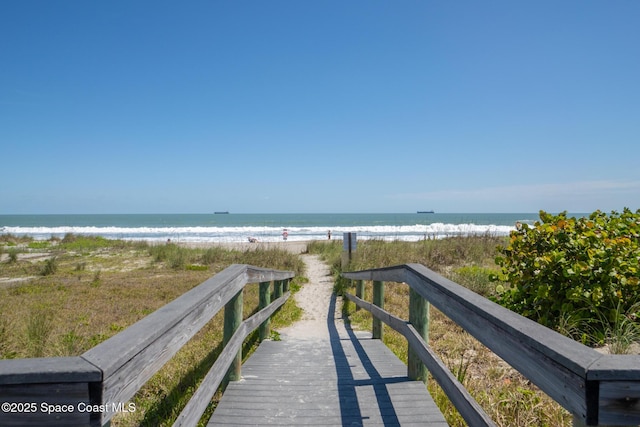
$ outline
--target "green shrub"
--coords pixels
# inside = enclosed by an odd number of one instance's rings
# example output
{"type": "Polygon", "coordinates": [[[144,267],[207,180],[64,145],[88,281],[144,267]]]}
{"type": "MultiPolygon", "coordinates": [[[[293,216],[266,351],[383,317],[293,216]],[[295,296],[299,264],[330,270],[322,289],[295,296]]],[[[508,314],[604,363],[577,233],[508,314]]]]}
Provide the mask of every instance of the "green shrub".
{"type": "Polygon", "coordinates": [[[58,262],[56,257],[52,257],[44,261],[44,264],[40,272],[40,275],[45,276],[47,276],[55,274],[58,268],[58,262]]]}
{"type": "Polygon", "coordinates": [[[192,257],[193,251],[187,248],[181,247],[175,244],[169,243],[170,244],[149,246],[148,250],[150,254],[154,259],[155,262],[163,262],[171,268],[176,270],[183,269],[187,262],[188,258],[192,257]]]}
{"type": "Polygon", "coordinates": [[[7,262],[10,263],[16,263],[18,260],[18,255],[19,251],[17,249],[13,248],[10,248],[8,252],[8,258],[7,262]]]}
{"type": "Polygon", "coordinates": [[[58,245],[60,249],[84,252],[86,252],[103,248],[116,247],[124,247],[128,242],[117,240],[110,240],[100,236],[88,236],[76,235],[72,233],[67,233],[58,245]]]}
{"type": "Polygon", "coordinates": [[[610,215],[597,211],[584,218],[568,218],[566,212],[554,216],[541,210],[540,219],[532,228],[524,224],[511,233],[508,246],[499,248],[500,255],[495,260],[501,268],[501,274],[492,278],[505,283],[496,288],[498,292],[497,301],[508,308],[551,328],[558,328],[569,313],[573,319],[572,323],[581,325],[583,330],[590,329],[587,337],[604,336],[607,325],[599,320],[604,316],[612,326],[620,322],[620,312],[628,316],[640,298],[640,209],[635,213],[626,208],[621,214],[613,211],[610,215]]]}
{"type": "Polygon", "coordinates": [[[485,297],[490,296],[495,291],[490,280],[495,271],[493,270],[474,265],[469,266],[463,266],[455,269],[452,275],[452,280],[485,297]]]}
{"type": "Polygon", "coordinates": [[[33,249],[46,249],[50,247],[50,242],[48,241],[33,241],[28,243],[28,248],[33,249]]]}

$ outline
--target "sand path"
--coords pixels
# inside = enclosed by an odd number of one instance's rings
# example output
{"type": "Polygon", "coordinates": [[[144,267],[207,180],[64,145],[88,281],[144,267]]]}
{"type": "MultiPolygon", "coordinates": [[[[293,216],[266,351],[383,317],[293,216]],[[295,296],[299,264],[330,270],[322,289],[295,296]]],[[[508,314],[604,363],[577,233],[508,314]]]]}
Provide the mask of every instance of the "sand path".
{"type": "MultiPolygon", "coordinates": [[[[327,324],[334,281],[329,266],[322,261],[319,256],[306,254],[301,256],[307,267],[307,275],[309,282],[303,286],[301,290],[294,295],[296,303],[305,311],[301,320],[286,328],[279,330],[282,339],[329,339],[329,330],[327,324]]],[[[336,322],[341,322],[340,307],[336,303],[335,316],[336,322]]]]}

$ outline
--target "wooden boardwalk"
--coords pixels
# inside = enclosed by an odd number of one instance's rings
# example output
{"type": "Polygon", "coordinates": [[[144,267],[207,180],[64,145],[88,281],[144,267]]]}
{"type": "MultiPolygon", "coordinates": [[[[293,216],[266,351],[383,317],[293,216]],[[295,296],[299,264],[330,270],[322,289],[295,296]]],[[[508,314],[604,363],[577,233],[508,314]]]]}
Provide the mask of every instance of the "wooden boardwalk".
{"type": "Polygon", "coordinates": [[[371,339],[369,333],[355,332],[329,320],[330,339],[294,339],[286,338],[281,341],[264,341],[242,367],[242,379],[229,385],[207,426],[250,425],[397,426],[448,426],[422,382],[407,379],[407,368],[381,341],[371,339]]]}

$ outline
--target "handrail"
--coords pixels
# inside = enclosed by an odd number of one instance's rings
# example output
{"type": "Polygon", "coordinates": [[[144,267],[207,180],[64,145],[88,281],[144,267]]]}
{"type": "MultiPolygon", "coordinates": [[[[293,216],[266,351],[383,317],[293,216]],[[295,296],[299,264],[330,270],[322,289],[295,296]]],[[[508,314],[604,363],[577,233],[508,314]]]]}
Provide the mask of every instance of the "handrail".
{"type": "MultiPolygon", "coordinates": [[[[517,370],[572,414],[576,424],[593,425],[640,425],[640,356],[618,355],[605,355],[513,312],[443,277],[420,264],[405,264],[393,267],[341,273],[345,278],[356,280],[386,281],[407,283],[414,291],[437,308],[517,370]]],[[[434,364],[424,353],[431,352],[427,345],[407,336],[412,350],[417,353],[425,364],[434,364]]],[[[377,312],[381,321],[387,315],[377,312]]],[[[459,401],[448,395],[454,405],[459,401]]]]}
{"type": "Polygon", "coordinates": [[[225,348],[203,382],[204,390],[197,393],[198,398],[206,399],[204,407],[196,402],[187,404],[189,410],[180,415],[177,425],[196,425],[208,401],[221,383],[227,370],[238,361],[237,355],[245,338],[258,327],[264,328],[270,317],[289,297],[287,281],[295,276],[294,272],[268,269],[236,264],[229,267],[114,336],[76,357],[0,360],[0,401],[10,404],[0,414],[0,425],[62,425],[103,426],[116,412],[127,411],[129,399],[206,324],[225,306],[225,327],[232,325],[232,330],[225,330],[225,348]],[[234,310],[230,301],[242,302],[242,291],[247,284],[260,283],[261,291],[267,292],[273,281],[276,300],[269,304],[269,298],[261,299],[260,311],[242,323],[242,309],[234,310]],[[237,321],[226,322],[231,317],[237,321]]]}

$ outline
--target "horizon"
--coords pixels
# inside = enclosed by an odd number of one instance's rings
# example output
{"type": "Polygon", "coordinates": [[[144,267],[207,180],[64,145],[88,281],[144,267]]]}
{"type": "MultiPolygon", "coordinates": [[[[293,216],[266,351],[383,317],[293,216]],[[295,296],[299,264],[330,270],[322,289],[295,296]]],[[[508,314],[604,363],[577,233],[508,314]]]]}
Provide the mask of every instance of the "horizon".
{"type": "Polygon", "coordinates": [[[608,212],[640,209],[640,175],[636,164],[640,154],[640,25],[640,2],[541,1],[533,3],[496,2],[387,2],[376,0],[309,2],[213,2],[198,0],[183,5],[142,0],[123,3],[104,2],[25,0],[0,4],[0,62],[0,152],[4,161],[0,171],[0,215],[88,214],[143,212],[212,212],[219,209],[241,212],[411,212],[423,209],[454,213],[608,212]]]}
{"type": "MultiPolygon", "coordinates": [[[[231,215],[418,215],[422,217],[428,217],[432,215],[515,215],[519,214],[526,215],[539,215],[540,210],[535,212],[443,212],[423,213],[415,211],[413,212],[231,212],[220,214],[213,212],[140,212],[118,213],[40,213],[36,214],[32,213],[0,214],[0,217],[5,216],[115,216],[138,215],[208,215],[212,216],[231,215]]],[[[590,214],[594,212],[574,212],[566,211],[570,215],[581,215],[590,214]]],[[[552,214],[558,214],[565,211],[545,211],[552,214]]],[[[602,212],[609,214],[612,211],[601,211],[602,212]]],[[[621,210],[615,212],[623,212],[621,210]]]]}

